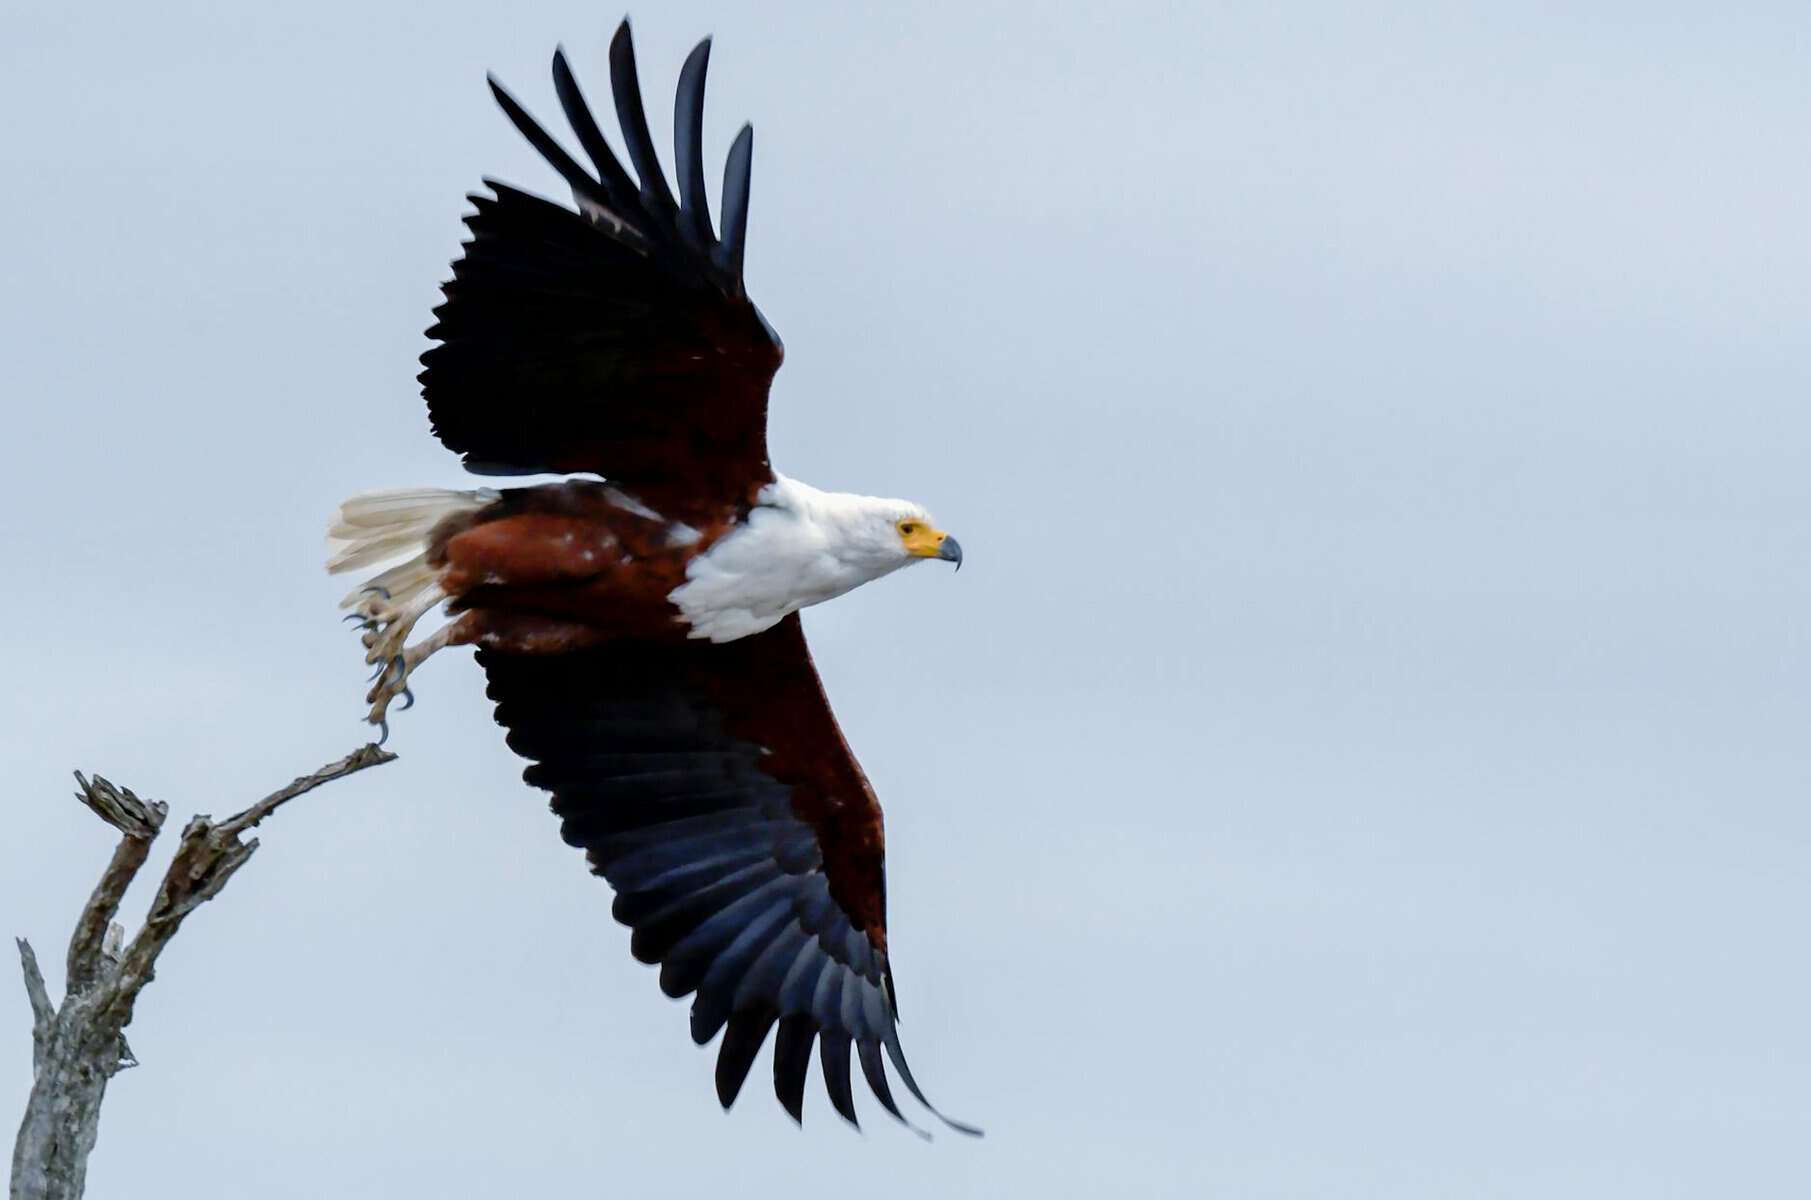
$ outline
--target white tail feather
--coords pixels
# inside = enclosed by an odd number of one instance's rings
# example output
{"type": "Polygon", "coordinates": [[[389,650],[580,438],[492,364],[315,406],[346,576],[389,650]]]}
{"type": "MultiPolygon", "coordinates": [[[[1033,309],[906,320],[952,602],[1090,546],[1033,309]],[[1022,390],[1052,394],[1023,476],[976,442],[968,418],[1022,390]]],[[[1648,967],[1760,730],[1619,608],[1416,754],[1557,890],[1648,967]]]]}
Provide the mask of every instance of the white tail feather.
{"type": "Polygon", "coordinates": [[[426,564],[426,542],[433,529],[447,517],[477,510],[499,498],[497,492],[487,489],[464,491],[448,489],[399,489],[359,494],[342,503],[328,533],[330,554],[326,570],[336,574],[387,562],[406,554],[412,556],[369,580],[343,600],[340,607],[355,607],[370,588],[383,588],[398,605],[435,584],[436,572],[426,564]]]}

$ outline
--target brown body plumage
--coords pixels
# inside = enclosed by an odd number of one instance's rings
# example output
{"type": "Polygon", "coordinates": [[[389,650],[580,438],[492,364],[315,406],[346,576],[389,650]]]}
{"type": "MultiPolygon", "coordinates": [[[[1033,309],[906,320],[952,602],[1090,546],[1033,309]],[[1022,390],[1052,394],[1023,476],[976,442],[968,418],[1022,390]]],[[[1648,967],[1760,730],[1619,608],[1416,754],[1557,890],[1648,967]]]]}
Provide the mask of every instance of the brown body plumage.
{"type": "Polygon", "coordinates": [[[684,582],[690,561],[709,550],[732,526],[734,514],[727,512],[701,530],[687,525],[692,535],[676,540],[675,524],[648,510],[638,511],[622,504],[623,493],[603,484],[574,481],[509,491],[480,510],[447,518],[430,536],[427,553],[454,612],[462,613],[450,641],[519,653],[561,653],[617,639],[684,640],[687,630],[668,596],[684,582]]]}

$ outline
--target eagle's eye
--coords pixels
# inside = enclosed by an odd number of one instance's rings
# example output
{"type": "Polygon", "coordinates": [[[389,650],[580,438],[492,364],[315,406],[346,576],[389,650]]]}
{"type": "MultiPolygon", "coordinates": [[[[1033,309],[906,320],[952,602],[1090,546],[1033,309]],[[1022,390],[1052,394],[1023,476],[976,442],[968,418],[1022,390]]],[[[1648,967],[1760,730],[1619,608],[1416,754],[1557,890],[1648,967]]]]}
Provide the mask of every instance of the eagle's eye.
{"type": "Polygon", "coordinates": [[[895,526],[901,545],[908,556],[916,558],[935,558],[943,556],[943,547],[950,539],[921,517],[910,517],[897,520],[895,526]]]}

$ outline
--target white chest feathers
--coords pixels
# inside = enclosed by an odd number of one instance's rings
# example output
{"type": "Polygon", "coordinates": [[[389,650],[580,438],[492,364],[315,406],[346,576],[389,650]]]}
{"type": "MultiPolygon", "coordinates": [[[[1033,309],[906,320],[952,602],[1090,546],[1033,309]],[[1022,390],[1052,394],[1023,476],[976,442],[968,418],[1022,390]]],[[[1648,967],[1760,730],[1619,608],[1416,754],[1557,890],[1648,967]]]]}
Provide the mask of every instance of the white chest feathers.
{"type": "Polygon", "coordinates": [[[797,610],[835,597],[911,562],[894,531],[895,510],[903,503],[822,491],[781,476],[761,491],[746,521],[688,564],[687,581],[668,595],[690,627],[688,636],[724,642],[762,632],[797,610]]]}

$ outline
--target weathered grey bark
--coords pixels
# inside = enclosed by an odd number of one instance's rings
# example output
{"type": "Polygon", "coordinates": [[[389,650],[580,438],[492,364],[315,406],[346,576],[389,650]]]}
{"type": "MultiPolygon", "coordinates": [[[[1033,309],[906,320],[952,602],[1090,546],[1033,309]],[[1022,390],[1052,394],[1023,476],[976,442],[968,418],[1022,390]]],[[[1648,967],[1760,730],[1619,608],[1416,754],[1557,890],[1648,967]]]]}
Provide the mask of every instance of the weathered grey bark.
{"type": "Polygon", "coordinates": [[[33,1017],[33,1085],[12,1160],[10,1200],[76,1200],[83,1194],[87,1162],[96,1142],[101,1103],[110,1077],[136,1063],[123,1035],[140,992],[153,977],[156,959],[192,911],[215,896],[258,847],[258,840],[240,838],[287,802],[333,780],[395,759],[376,745],[366,745],[220,822],[198,815],[187,824],[142,927],[127,945],[115,918],[124,893],[144,864],[168,814],[167,805],[143,799],[97,776],[92,781],[77,773],[78,798],[122,837],[78,921],[68,949],[66,994],[60,1006],[53,1004],[33,949],[23,938],[17,942],[33,1017]]]}

